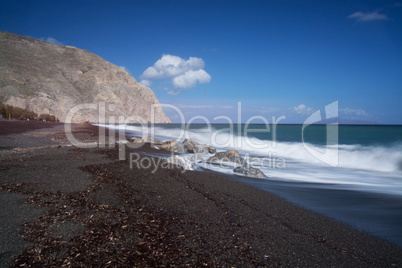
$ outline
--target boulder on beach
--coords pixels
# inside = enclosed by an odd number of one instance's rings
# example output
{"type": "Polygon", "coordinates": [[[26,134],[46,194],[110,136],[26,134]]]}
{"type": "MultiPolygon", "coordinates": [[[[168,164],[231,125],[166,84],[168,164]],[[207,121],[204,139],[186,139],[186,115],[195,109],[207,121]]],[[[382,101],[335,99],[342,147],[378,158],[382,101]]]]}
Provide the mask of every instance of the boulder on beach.
{"type": "Polygon", "coordinates": [[[142,138],[134,137],[136,138],[132,138],[131,137],[130,142],[135,143],[143,143],[142,138]]]}
{"type": "Polygon", "coordinates": [[[214,148],[212,145],[205,144],[207,145],[203,145],[206,149],[208,152],[208,153],[215,154],[216,152],[215,146],[214,148]]]}
{"type": "Polygon", "coordinates": [[[169,140],[171,141],[167,141],[162,144],[162,147],[167,150],[171,152],[183,153],[185,152],[185,148],[184,148],[183,144],[176,140],[169,140]]]}
{"type": "Polygon", "coordinates": [[[235,163],[242,164],[244,163],[244,159],[241,157],[240,156],[238,152],[234,150],[229,150],[225,152],[219,152],[214,155],[207,160],[209,162],[231,162],[235,163]]]}
{"type": "Polygon", "coordinates": [[[260,170],[259,169],[244,165],[244,166],[237,167],[233,169],[233,172],[238,173],[242,175],[259,178],[267,178],[267,176],[260,170]]]}
{"type": "Polygon", "coordinates": [[[197,153],[195,154],[202,153],[215,153],[216,151],[214,147],[210,145],[202,144],[202,145],[194,141],[189,139],[185,139],[183,142],[184,147],[187,152],[190,153],[197,153]]]}
{"type": "Polygon", "coordinates": [[[187,152],[190,153],[199,153],[200,148],[201,150],[200,144],[199,144],[196,142],[189,139],[185,139],[183,142],[184,147],[187,152]]]}
{"type": "Polygon", "coordinates": [[[236,150],[231,149],[226,152],[231,154],[240,156],[240,153],[236,150]]]}
{"type": "Polygon", "coordinates": [[[163,143],[162,141],[155,138],[151,136],[146,135],[142,137],[142,141],[146,143],[151,143],[155,145],[162,145],[163,143]]]}

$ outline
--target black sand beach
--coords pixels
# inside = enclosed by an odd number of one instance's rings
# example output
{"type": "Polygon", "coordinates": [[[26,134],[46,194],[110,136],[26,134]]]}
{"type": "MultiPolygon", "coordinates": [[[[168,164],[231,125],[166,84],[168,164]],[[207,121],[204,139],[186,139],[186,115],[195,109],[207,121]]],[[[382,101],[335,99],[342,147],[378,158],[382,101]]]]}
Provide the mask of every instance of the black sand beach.
{"type": "MultiPolygon", "coordinates": [[[[233,180],[227,176],[210,172],[183,171],[178,168],[166,168],[161,161],[146,155],[155,151],[147,145],[126,152],[134,153],[136,161],[130,166],[130,160],[118,161],[118,148],[78,148],[70,145],[65,137],[63,125],[49,123],[35,126],[35,122],[19,122],[10,127],[14,122],[0,121],[0,200],[0,266],[165,266],[231,266],[235,267],[276,266],[328,267],[333,266],[364,267],[402,267],[402,249],[327,218],[298,207],[275,196],[233,180]]],[[[74,135],[79,140],[93,143],[97,141],[98,128],[90,125],[73,125],[74,135]]]]}

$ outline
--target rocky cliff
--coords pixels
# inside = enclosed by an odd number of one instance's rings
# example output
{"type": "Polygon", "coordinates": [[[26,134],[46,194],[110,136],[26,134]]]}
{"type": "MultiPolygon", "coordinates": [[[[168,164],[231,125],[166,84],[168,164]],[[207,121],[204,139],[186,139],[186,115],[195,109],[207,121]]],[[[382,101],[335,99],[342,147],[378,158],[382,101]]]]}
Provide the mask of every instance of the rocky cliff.
{"type": "Polygon", "coordinates": [[[38,114],[47,113],[55,115],[62,121],[83,122],[100,122],[113,123],[114,119],[118,124],[119,118],[132,122],[145,123],[149,122],[160,123],[169,123],[170,121],[163,112],[152,90],[139,83],[129,74],[121,68],[90,52],[73,47],[57,45],[31,38],[0,31],[0,101],[7,104],[33,111],[38,114]],[[152,108],[154,106],[154,118],[151,118],[152,108]]]}

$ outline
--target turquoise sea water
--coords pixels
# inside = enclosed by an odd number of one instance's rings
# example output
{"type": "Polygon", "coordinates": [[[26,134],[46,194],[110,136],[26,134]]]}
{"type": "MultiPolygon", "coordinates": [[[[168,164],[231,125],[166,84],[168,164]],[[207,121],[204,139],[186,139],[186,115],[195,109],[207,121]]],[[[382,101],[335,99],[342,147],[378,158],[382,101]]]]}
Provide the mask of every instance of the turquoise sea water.
{"type": "MultiPolygon", "coordinates": [[[[368,233],[402,246],[402,126],[376,125],[310,125],[306,127],[302,125],[239,125],[217,124],[210,125],[200,124],[185,125],[177,124],[159,124],[153,125],[125,125],[126,133],[130,136],[141,136],[150,134],[164,141],[168,140],[189,138],[203,144],[211,144],[219,150],[236,149],[247,159],[251,165],[263,171],[269,178],[261,179],[236,176],[233,172],[233,166],[223,166],[211,165],[205,161],[197,164],[202,169],[229,174],[234,179],[280,196],[296,204],[336,219],[368,233]]],[[[113,128],[125,128],[122,126],[109,126],[113,128]]],[[[191,158],[190,154],[183,154],[184,157],[191,158]]]]}
{"type": "MultiPolygon", "coordinates": [[[[395,143],[402,143],[402,125],[338,125],[339,139],[339,144],[345,144],[349,145],[353,144],[366,145],[391,145],[395,143]]],[[[277,141],[288,142],[301,142],[303,126],[298,124],[286,125],[281,124],[274,126],[271,124],[267,126],[263,124],[247,125],[247,132],[250,137],[254,137],[263,140],[272,141],[276,128],[276,137],[277,141]],[[253,132],[253,130],[265,130],[261,132],[253,132]]],[[[310,125],[304,128],[306,141],[316,144],[325,144],[325,141],[327,128],[334,128],[335,125],[310,125]]],[[[243,135],[246,128],[246,124],[233,124],[232,126],[227,124],[211,124],[210,127],[217,130],[225,129],[228,134],[233,129],[233,134],[238,135],[239,133],[243,135]]],[[[203,124],[190,124],[183,127],[197,134],[197,131],[206,131],[209,125],[203,124]]],[[[154,124],[156,128],[170,130],[181,129],[184,125],[178,124],[154,124]]]]}

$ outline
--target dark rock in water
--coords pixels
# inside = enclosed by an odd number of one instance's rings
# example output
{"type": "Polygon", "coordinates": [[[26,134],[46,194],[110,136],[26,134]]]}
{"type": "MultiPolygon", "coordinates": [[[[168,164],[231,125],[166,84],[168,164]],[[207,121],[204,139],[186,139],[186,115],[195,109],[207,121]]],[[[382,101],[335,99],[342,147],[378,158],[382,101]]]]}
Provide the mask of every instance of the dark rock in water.
{"type": "Polygon", "coordinates": [[[142,138],[141,138],[135,137],[137,138],[133,138],[129,140],[130,142],[135,143],[143,143],[142,138]]]}
{"type": "Polygon", "coordinates": [[[248,176],[259,178],[267,178],[267,176],[260,170],[256,168],[245,166],[241,166],[239,167],[235,167],[237,168],[233,169],[233,172],[238,173],[243,175],[248,176]]]}
{"type": "Polygon", "coordinates": [[[216,153],[216,149],[213,146],[205,144],[201,144],[203,145],[198,145],[195,149],[195,153],[216,153]]]}
{"type": "Polygon", "coordinates": [[[201,149],[203,153],[203,151],[200,145],[196,142],[189,139],[185,139],[183,142],[184,147],[187,152],[190,153],[200,153],[201,149]]]}
{"type": "Polygon", "coordinates": [[[162,147],[167,150],[173,152],[184,153],[185,151],[183,144],[176,140],[169,140],[171,141],[167,141],[162,144],[162,147]]]}
{"type": "Polygon", "coordinates": [[[244,159],[239,156],[239,155],[229,151],[225,152],[221,152],[217,153],[213,156],[208,159],[207,161],[212,162],[231,162],[235,163],[242,164],[244,163],[244,159]]]}
{"type": "Polygon", "coordinates": [[[204,144],[202,145],[196,142],[189,139],[185,139],[183,142],[184,147],[187,152],[190,153],[197,153],[195,154],[204,153],[215,153],[216,151],[216,150],[213,146],[204,144]]]}
{"type": "Polygon", "coordinates": [[[155,138],[151,136],[146,135],[142,137],[142,141],[146,143],[151,143],[155,145],[162,145],[163,143],[162,141],[155,138]]]}
{"type": "Polygon", "coordinates": [[[209,153],[213,154],[217,153],[216,152],[215,146],[214,148],[212,145],[204,145],[209,153]]]}
{"type": "Polygon", "coordinates": [[[236,150],[231,149],[227,151],[227,152],[232,154],[240,156],[239,155],[241,154],[236,150]]]}

